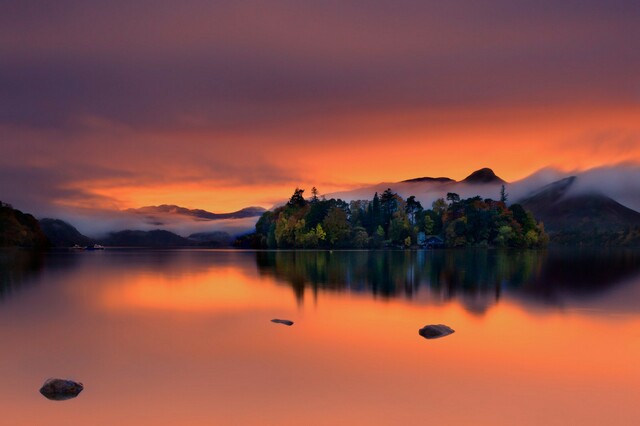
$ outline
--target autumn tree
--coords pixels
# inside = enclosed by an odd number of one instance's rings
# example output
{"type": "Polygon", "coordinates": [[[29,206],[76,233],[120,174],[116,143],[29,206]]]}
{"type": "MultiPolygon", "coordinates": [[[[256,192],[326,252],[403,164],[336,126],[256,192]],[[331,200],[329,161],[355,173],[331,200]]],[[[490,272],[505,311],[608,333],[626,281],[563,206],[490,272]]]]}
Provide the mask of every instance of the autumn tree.
{"type": "Polygon", "coordinates": [[[331,207],[324,220],[322,226],[326,233],[326,240],[332,245],[340,245],[348,240],[350,232],[350,225],[347,220],[347,216],[344,210],[336,206],[331,207]]]}

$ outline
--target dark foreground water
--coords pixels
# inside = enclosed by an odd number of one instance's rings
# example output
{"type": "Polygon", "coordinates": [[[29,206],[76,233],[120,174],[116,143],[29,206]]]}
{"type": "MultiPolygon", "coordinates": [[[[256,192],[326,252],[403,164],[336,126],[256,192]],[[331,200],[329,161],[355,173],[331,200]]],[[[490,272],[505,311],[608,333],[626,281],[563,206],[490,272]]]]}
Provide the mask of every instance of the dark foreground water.
{"type": "Polygon", "coordinates": [[[182,251],[108,250],[101,252],[61,252],[42,254],[0,250],[0,424],[15,425],[417,425],[640,425],[640,251],[572,251],[300,252],[182,251]],[[48,377],[72,378],[84,383],[85,389],[76,399],[60,402],[46,400],[37,391],[48,377]],[[453,335],[437,340],[425,340],[417,334],[420,326],[444,323],[457,330],[453,335]],[[269,322],[276,317],[296,321],[292,327],[269,322]]]}

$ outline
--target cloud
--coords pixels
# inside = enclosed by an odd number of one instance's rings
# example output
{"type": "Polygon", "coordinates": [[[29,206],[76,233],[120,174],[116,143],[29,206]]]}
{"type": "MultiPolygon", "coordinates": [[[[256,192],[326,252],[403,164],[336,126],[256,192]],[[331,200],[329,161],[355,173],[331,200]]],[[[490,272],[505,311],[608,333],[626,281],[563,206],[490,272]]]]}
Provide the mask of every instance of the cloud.
{"type": "Polygon", "coordinates": [[[522,176],[557,159],[563,168],[587,168],[607,162],[639,161],[637,116],[640,67],[638,22],[640,11],[637,1],[526,1],[496,0],[488,2],[358,1],[167,1],[61,1],[54,2],[4,2],[0,22],[0,168],[0,197],[25,209],[54,215],[59,208],[95,206],[106,209],[138,206],[145,194],[158,192],[156,203],[178,203],[174,198],[190,191],[201,191],[193,206],[216,209],[211,199],[226,197],[219,210],[254,204],[258,191],[262,201],[287,197],[294,186],[327,185],[326,192],[358,183],[400,178],[404,174],[464,174],[472,167],[505,168],[510,176],[522,176]]]}
{"type": "Polygon", "coordinates": [[[640,66],[637,50],[637,4],[630,1],[610,2],[605,9],[599,2],[582,2],[575,8],[553,2],[524,2],[494,1],[480,7],[474,1],[453,6],[403,0],[390,8],[386,2],[279,2],[266,6],[259,2],[209,3],[198,1],[119,4],[88,1],[81,5],[76,2],[61,2],[52,10],[44,4],[32,8],[13,3],[5,10],[0,42],[4,65],[0,70],[0,121],[17,125],[65,127],[80,115],[92,115],[138,127],[192,128],[201,125],[221,131],[295,120],[302,115],[344,114],[355,109],[405,108],[495,104],[512,105],[566,102],[636,101],[637,77],[640,66]]]}
{"type": "MultiPolygon", "coordinates": [[[[605,195],[636,211],[640,211],[640,164],[623,163],[617,165],[593,168],[585,171],[564,171],[550,167],[542,169],[524,178],[514,182],[507,182],[505,186],[510,203],[517,202],[533,194],[549,184],[569,176],[578,176],[570,190],[570,194],[599,193],[605,195]]],[[[478,195],[484,198],[499,199],[501,184],[471,185],[460,182],[443,183],[421,182],[416,183],[398,182],[384,182],[376,185],[363,187],[353,190],[329,194],[328,197],[341,198],[348,201],[360,199],[370,200],[375,192],[382,193],[385,189],[390,188],[404,198],[414,195],[422,203],[425,208],[430,208],[433,201],[439,198],[445,198],[448,192],[456,192],[463,198],[472,197],[478,195]]]]}

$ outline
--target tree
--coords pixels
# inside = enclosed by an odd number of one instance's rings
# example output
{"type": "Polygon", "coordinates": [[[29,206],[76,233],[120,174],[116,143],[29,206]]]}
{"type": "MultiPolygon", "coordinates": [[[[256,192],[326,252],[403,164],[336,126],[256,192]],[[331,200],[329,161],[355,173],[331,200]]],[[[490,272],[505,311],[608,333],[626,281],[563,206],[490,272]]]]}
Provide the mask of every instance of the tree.
{"type": "Polygon", "coordinates": [[[446,201],[442,198],[439,198],[432,203],[432,209],[437,215],[442,216],[446,210],[447,209],[447,205],[446,201]]]}
{"type": "Polygon", "coordinates": [[[351,241],[352,245],[356,248],[363,248],[367,247],[369,243],[369,239],[368,235],[366,231],[363,227],[358,227],[353,229],[353,236],[351,241]]]}
{"type": "Polygon", "coordinates": [[[501,187],[500,196],[500,201],[506,204],[508,197],[508,195],[505,190],[505,186],[504,183],[501,187]]]}
{"type": "Polygon", "coordinates": [[[394,213],[396,212],[397,208],[397,200],[396,198],[397,194],[393,192],[389,187],[387,190],[385,190],[380,198],[380,201],[382,213],[382,221],[383,227],[387,229],[394,213]]]}
{"type": "Polygon", "coordinates": [[[288,217],[282,212],[280,214],[276,223],[275,232],[275,237],[278,248],[285,248],[294,246],[295,242],[295,229],[297,221],[294,217],[288,217]]]}
{"type": "Polygon", "coordinates": [[[256,233],[266,235],[268,234],[271,223],[274,221],[274,213],[270,211],[265,211],[261,216],[257,222],[255,226],[256,230],[256,233]]]}
{"type": "Polygon", "coordinates": [[[434,226],[434,222],[432,218],[428,215],[425,215],[424,220],[424,231],[426,235],[431,235],[433,231],[434,226]]]}
{"type": "Polygon", "coordinates": [[[416,200],[415,196],[411,195],[413,196],[408,197],[406,201],[405,210],[412,226],[416,224],[416,214],[422,211],[423,208],[420,202],[416,200]]]}
{"type": "Polygon", "coordinates": [[[310,201],[312,203],[317,203],[319,199],[318,196],[318,191],[316,187],[314,185],[311,190],[312,197],[310,201]]]}
{"type": "Polygon", "coordinates": [[[368,212],[370,203],[365,200],[352,200],[349,204],[350,217],[349,219],[354,226],[361,226],[366,228],[369,219],[368,216],[368,212]]]}
{"type": "Polygon", "coordinates": [[[303,196],[304,190],[297,187],[296,188],[287,205],[289,207],[303,207],[307,203],[303,196]]]}
{"type": "Polygon", "coordinates": [[[323,229],[320,223],[318,223],[315,229],[316,230],[316,234],[318,238],[319,241],[324,241],[326,238],[326,233],[323,229]]]}
{"type": "Polygon", "coordinates": [[[382,223],[382,215],[380,201],[379,197],[377,192],[375,192],[371,205],[371,216],[369,220],[369,224],[370,228],[369,227],[368,231],[373,234],[382,223]]]}
{"type": "Polygon", "coordinates": [[[350,226],[347,220],[347,216],[344,210],[338,207],[334,206],[329,211],[323,222],[323,228],[326,233],[326,237],[331,246],[338,245],[347,241],[350,233],[350,226]]]}
{"type": "Polygon", "coordinates": [[[495,240],[495,244],[499,247],[506,247],[514,236],[514,233],[512,227],[508,225],[502,225],[498,230],[498,235],[495,240]]]}
{"type": "Polygon", "coordinates": [[[407,215],[402,211],[398,211],[394,213],[394,214],[389,226],[388,234],[389,238],[395,243],[402,243],[406,238],[411,236],[411,226],[408,219],[407,215]]]}
{"type": "Polygon", "coordinates": [[[448,192],[450,193],[447,193],[446,199],[452,203],[456,203],[460,201],[460,196],[456,193],[448,192]]]}

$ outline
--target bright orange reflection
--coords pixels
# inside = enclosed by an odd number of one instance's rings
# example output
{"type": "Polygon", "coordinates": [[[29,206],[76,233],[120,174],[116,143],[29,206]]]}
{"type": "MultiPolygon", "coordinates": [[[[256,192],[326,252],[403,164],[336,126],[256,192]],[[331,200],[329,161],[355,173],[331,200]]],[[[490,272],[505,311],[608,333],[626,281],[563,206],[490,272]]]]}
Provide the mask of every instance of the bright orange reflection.
{"type": "Polygon", "coordinates": [[[148,273],[136,277],[125,284],[107,287],[102,298],[107,309],[150,309],[184,311],[223,311],[239,309],[250,309],[282,306],[284,300],[292,298],[290,294],[286,289],[279,287],[255,286],[254,281],[239,269],[230,267],[212,269],[206,273],[192,274],[181,276],[168,276],[148,273]]]}
{"type": "Polygon", "coordinates": [[[189,425],[228,424],[240,425],[275,424],[379,425],[432,423],[452,425],[636,424],[640,417],[636,391],[640,372],[640,318],[638,314],[528,306],[506,295],[481,315],[468,310],[454,298],[444,303],[423,298],[411,302],[400,299],[378,299],[369,293],[321,290],[307,293],[301,306],[288,284],[258,273],[253,256],[245,253],[183,253],[142,256],[106,254],[77,254],[78,263],[68,269],[46,271],[36,286],[5,301],[0,312],[0,339],[13,342],[0,355],[4,385],[0,392],[4,404],[3,421],[9,424],[65,424],[76,422],[88,424],[189,425]],[[54,374],[80,379],[86,389],[76,400],[54,404],[36,393],[41,381],[54,374]],[[450,337],[428,341],[418,336],[418,329],[428,323],[446,323],[457,331],[450,337]],[[287,327],[269,322],[274,316],[294,320],[296,325],[287,327]]]}

